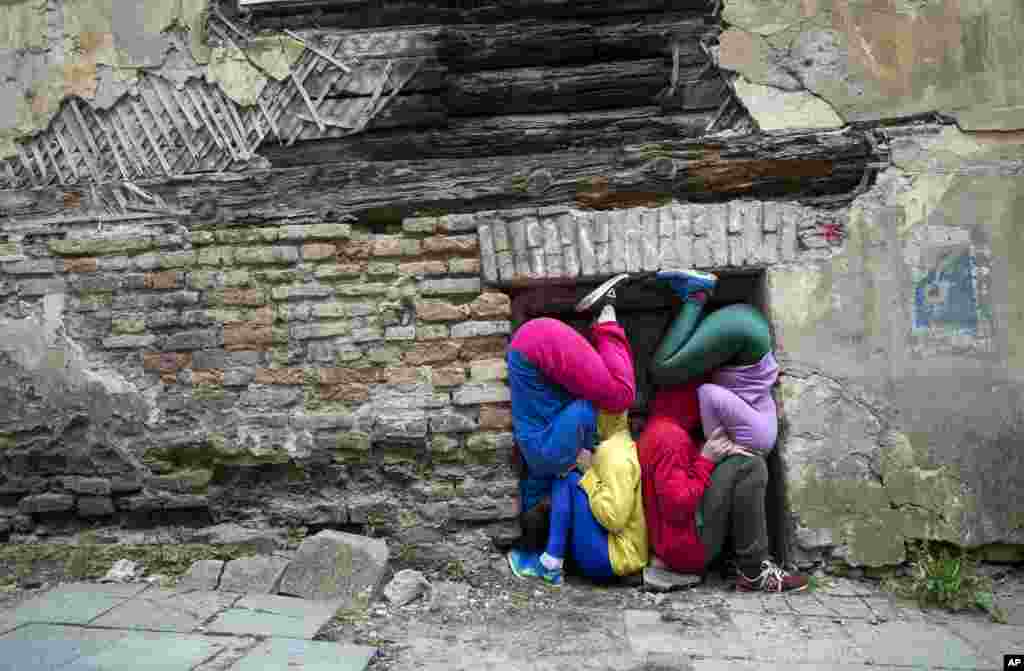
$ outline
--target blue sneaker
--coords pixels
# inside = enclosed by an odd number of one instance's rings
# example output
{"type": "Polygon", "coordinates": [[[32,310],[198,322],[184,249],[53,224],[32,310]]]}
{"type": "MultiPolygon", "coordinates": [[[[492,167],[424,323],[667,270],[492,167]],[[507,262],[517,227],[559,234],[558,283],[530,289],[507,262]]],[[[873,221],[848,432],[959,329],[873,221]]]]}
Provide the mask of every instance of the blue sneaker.
{"type": "Polygon", "coordinates": [[[680,297],[685,301],[691,291],[704,291],[709,294],[713,292],[718,280],[716,275],[709,273],[705,273],[690,269],[670,269],[657,272],[656,278],[661,281],[667,282],[680,297]]]}
{"type": "Polygon", "coordinates": [[[540,578],[553,586],[562,586],[562,569],[548,570],[541,562],[539,553],[513,549],[508,553],[508,560],[512,571],[518,578],[529,578],[533,577],[540,578]]]}

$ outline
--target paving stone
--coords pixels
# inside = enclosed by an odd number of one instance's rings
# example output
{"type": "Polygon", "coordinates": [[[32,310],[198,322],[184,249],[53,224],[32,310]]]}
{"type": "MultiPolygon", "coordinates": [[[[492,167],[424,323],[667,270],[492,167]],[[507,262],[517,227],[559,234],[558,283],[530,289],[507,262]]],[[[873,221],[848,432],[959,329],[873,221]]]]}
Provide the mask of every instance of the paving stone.
{"type": "Polygon", "coordinates": [[[946,628],[923,621],[915,622],[890,622],[879,625],[873,625],[866,622],[850,621],[846,628],[855,643],[867,651],[872,662],[876,664],[904,665],[931,668],[937,667],[974,669],[982,666],[983,661],[968,643],[953,635],[946,628]]]}
{"type": "Polygon", "coordinates": [[[878,596],[880,592],[870,586],[857,581],[841,577],[829,577],[817,588],[817,592],[824,594],[835,596],[878,596]]]}
{"type": "Polygon", "coordinates": [[[838,613],[840,617],[855,619],[866,619],[874,617],[875,614],[869,606],[859,597],[839,597],[826,594],[819,594],[818,597],[821,603],[826,607],[838,613]]]}
{"type": "Polygon", "coordinates": [[[289,562],[284,558],[272,556],[257,556],[240,558],[227,562],[220,580],[219,589],[228,592],[272,594],[276,592],[283,574],[289,562]]]}
{"type": "Polygon", "coordinates": [[[954,633],[973,647],[988,663],[990,668],[997,669],[1001,668],[1003,654],[1012,653],[1019,653],[1024,651],[1024,626],[999,624],[991,622],[988,616],[974,618],[962,617],[947,626],[954,633]]]}
{"type": "Polygon", "coordinates": [[[365,605],[369,597],[379,584],[388,565],[389,553],[386,543],[382,540],[330,530],[325,530],[303,541],[282,579],[280,593],[318,600],[340,599],[347,607],[359,602],[365,605]]]}
{"type": "Polygon", "coordinates": [[[742,639],[730,616],[711,610],[706,611],[694,620],[680,621],[665,621],[657,610],[628,610],[623,613],[627,637],[633,652],[641,654],[654,653],[664,653],[678,656],[698,654],[702,656],[750,658],[754,651],[742,639]]]}
{"type": "Polygon", "coordinates": [[[85,656],[93,655],[111,646],[126,635],[124,631],[96,630],[56,625],[28,624],[0,638],[0,671],[47,671],[51,669],[68,668],[66,664],[85,656]]]}
{"type": "Polygon", "coordinates": [[[340,601],[312,601],[293,597],[269,595],[246,595],[214,620],[204,630],[210,633],[245,634],[288,638],[311,639],[344,603],[340,601]]]}
{"type": "Polygon", "coordinates": [[[92,654],[81,657],[69,665],[61,667],[61,671],[135,671],[142,668],[148,671],[190,671],[203,661],[219,653],[229,645],[227,640],[219,638],[155,632],[131,632],[116,640],[112,645],[92,654]]]}
{"type": "Polygon", "coordinates": [[[845,627],[829,620],[815,619],[804,619],[794,615],[774,614],[757,615],[746,613],[738,613],[733,615],[733,620],[745,645],[753,651],[748,657],[764,661],[790,663],[812,663],[820,666],[856,662],[868,662],[868,648],[847,636],[845,627]]]}
{"type": "Polygon", "coordinates": [[[103,627],[189,633],[219,612],[228,608],[241,598],[239,594],[205,591],[150,589],[136,597],[123,603],[94,621],[90,625],[103,627]]]}
{"type": "Polygon", "coordinates": [[[376,649],[372,647],[332,642],[318,642],[290,639],[269,639],[259,644],[239,661],[237,665],[232,667],[232,671],[265,671],[273,669],[286,669],[290,671],[363,671],[376,653],[376,649]]]}
{"type": "Polygon", "coordinates": [[[14,613],[14,621],[20,624],[27,623],[86,624],[110,610],[150,587],[148,584],[69,584],[60,586],[20,605],[14,613]]]}

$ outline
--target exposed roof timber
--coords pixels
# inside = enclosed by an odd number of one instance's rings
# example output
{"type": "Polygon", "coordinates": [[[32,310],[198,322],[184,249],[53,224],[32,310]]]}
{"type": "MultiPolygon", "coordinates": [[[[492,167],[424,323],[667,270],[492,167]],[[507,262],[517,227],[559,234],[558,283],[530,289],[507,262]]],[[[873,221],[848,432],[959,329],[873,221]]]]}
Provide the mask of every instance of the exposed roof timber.
{"type": "Polygon", "coordinates": [[[361,28],[395,25],[492,23],[521,19],[585,18],[643,13],[690,12],[694,14],[716,14],[720,3],[713,0],[618,0],[612,3],[605,0],[418,0],[238,0],[238,9],[252,14],[259,28],[298,28],[311,26],[361,28]]]}

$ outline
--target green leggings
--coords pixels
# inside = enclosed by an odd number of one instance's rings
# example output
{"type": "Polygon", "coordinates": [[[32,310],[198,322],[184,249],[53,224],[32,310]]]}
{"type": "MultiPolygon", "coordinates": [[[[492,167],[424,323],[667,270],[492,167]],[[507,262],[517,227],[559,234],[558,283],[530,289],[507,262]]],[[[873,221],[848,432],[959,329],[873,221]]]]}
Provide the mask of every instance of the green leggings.
{"type": "Polygon", "coordinates": [[[686,300],[659,345],[651,365],[651,376],[656,385],[672,385],[685,383],[723,365],[751,365],[759,362],[773,348],[769,324],[761,312],[749,304],[732,304],[715,311],[702,320],[704,304],[696,300],[686,300]]]}

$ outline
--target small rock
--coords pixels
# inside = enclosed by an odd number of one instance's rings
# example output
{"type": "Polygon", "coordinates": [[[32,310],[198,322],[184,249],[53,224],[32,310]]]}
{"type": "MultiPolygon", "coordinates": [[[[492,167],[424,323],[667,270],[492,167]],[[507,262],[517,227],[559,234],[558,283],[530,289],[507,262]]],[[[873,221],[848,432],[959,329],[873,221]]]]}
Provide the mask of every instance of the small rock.
{"type": "Polygon", "coordinates": [[[659,592],[666,592],[680,589],[691,588],[701,583],[701,577],[697,575],[675,573],[666,569],[647,567],[643,571],[643,587],[646,591],[659,592]]]}
{"type": "Polygon", "coordinates": [[[104,576],[99,581],[103,583],[123,583],[130,582],[135,579],[138,573],[138,566],[136,562],[126,559],[121,559],[116,561],[104,576]]]}
{"type": "Polygon", "coordinates": [[[430,589],[430,584],[421,572],[409,569],[405,569],[396,573],[394,577],[383,590],[384,595],[395,607],[400,607],[413,601],[419,597],[426,591],[430,589]]]}
{"type": "Polygon", "coordinates": [[[378,586],[388,565],[389,551],[385,542],[379,539],[330,530],[325,530],[303,541],[285,572],[281,582],[280,593],[315,600],[329,600],[341,598],[345,601],[340,607],[349,607],[358,600],[365,599],[364,606],[378,586]]]}

